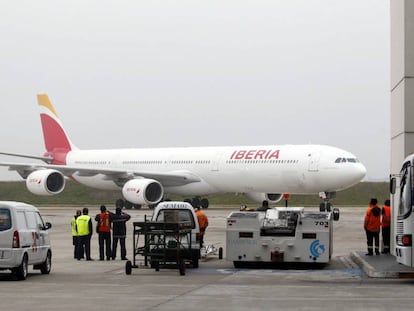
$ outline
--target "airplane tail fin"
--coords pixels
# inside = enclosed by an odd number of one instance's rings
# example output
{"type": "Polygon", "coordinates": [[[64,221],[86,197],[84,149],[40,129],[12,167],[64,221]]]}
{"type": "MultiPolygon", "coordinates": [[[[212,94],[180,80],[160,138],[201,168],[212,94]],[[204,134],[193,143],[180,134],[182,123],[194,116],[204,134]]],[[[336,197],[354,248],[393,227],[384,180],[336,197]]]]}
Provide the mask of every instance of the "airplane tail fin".
{"type": "Polygon", "coordinates": [[[40,110],[40,115],[46,151],[45,155],[53,158],[52,164],[66,164],[66,155],[69,151],[78,149],[71,142],[66,132],[63,127],[57,114],[55,109],[51,103],[47,94],[38,94],[37,97],[38,103],[40,110]]]}

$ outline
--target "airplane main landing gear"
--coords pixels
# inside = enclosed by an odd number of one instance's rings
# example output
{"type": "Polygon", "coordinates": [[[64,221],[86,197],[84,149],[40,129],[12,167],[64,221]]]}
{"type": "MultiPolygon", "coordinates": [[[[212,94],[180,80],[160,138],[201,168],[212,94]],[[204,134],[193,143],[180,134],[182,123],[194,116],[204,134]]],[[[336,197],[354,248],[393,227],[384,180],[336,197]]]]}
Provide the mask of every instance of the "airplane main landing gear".
{"type": "Polygon", "coordinates": [[[207,209],[209,206],[209,200],[206,198],[200,199],[199,197],[195,197],[191,200],[186,200],[189,201],[194,206],[192,207],[201,206],[202,209],[207,209]]]}
{"type": "Polygon", "coordinates": [[[115,205],[117,207],[129,209],[133,208],[136,209],[141,209],[142,205],[138,204],[134,204],[128,201],[121,199],[117,199],[115,205]]]}

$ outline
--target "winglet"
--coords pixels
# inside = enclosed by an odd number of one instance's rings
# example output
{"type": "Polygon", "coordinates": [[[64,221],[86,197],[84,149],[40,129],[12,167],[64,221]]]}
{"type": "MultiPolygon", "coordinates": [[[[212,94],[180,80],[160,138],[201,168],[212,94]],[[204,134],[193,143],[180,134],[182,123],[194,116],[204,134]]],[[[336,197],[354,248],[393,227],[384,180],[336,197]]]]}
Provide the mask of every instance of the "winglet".
{"type": "Polygon", "coordinates": [[[63,127],[57,114],[55,109],[51,103],[47,94],[38,94],[37,97],[40,110],[40,115],[46,151],[45,156],[53,157],[52,164],[66,164],[66,154],[73,149],[77,149],[71,142],[63,127]]]}

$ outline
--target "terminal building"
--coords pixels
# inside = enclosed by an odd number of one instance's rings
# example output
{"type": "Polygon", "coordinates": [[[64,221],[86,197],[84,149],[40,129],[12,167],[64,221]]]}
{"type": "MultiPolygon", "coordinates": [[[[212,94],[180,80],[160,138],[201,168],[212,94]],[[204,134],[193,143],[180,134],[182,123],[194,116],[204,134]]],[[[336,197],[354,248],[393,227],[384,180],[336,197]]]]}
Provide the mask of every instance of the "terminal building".
{"type": "MultiPolygon", "coordinates": [[[[390,174],[399,174],[404,159],[410,154],[414,153],[414,1],[410,0],[390,0],[391,28],[391,133],[391,153],[390,174]]],[[[391,246],[392,254],[395,255],[395,244],[396,238],[394,230],[391,230],[391,246]]],[[[398,211],[394,204],[392,212],[392,224],[396,226],[398,211]]]]}
{"type": "Polygon", "coordinates": [[[391,165],[390,170],[391,174],[397,174],[405,157],[414,152],[414,1],[410,0],[391,0],[391,86],[391,165]]]}

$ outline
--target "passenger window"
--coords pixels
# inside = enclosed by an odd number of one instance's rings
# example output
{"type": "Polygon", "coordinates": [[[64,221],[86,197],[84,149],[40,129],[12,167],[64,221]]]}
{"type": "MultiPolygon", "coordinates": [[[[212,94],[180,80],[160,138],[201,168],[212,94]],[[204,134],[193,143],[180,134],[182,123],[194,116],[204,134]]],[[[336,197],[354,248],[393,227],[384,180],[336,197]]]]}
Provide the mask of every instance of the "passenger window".
{"type": "Polygon", "coordinates": [[[2,208],[1,210],[0,208],[0,231],[4,231],[10,229],[11,227],[11,218],[10,211],[11,210],[2,208]]]}
{"type": "Polygon", "coordinates": [[[27,223],[25,215],[26,214],[22,211],[18,211],[16,214],[18,227],[21,228],[27,228],[27,223]]]}

